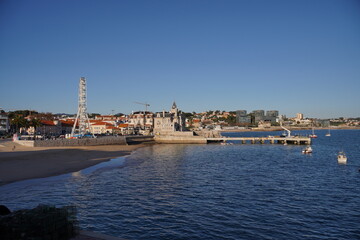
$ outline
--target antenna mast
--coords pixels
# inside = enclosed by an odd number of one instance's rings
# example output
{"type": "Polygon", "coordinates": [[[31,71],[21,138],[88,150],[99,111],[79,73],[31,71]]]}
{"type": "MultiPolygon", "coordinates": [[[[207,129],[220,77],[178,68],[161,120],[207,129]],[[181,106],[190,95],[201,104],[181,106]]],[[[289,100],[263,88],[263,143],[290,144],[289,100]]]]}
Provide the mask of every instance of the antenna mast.
{"type": "Polygon", "coordinates": [[[86,129],[90,129],[90,124],[87,113],[86,98],[86,81],[85,77],[81,77],[79,83],[78,107],[78,111],[77,114],[72,130],[71,136],[73,137],[75,134],[77,122],[79,121],[79,125],[78,134],[83,137],[86,133],[86,129]]]}

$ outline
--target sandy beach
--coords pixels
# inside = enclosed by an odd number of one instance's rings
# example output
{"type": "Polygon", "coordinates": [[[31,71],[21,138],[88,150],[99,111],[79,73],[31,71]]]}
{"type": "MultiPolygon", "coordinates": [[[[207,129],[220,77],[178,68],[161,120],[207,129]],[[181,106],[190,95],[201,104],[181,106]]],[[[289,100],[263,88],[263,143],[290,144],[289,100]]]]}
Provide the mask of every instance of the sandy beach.
{"type": "Polygon", "coordinates": [[[67,147],[60,148],[30,147],[26,147],[15,143],[10,140],[0,140],[0,185],[2,185],[18,181],[36,178],[41,178],[79,171],[80,170],[117,157],[128,155],[134,150],[145,145],[117,145],[95,146],[67,147]]]}

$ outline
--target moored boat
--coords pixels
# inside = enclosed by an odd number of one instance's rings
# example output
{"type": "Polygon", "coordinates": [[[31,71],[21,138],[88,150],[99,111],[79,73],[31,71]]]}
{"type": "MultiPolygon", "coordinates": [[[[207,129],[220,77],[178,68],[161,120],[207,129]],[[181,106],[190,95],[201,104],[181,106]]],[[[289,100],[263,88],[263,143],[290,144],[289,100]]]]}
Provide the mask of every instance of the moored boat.
{"type": "Polygon", "coordinates": [[[314,132],[314,127],[312,127],[312,134],[309,135],[310,138],[317,138],[317,136],[314,132]]]}
{"type": "Polygon", "coordinates": [[[303,154],[308,154],[312,153],[312,149],[311,146],[309,146],[304,149],[302,151],[303,154]]]}
{"type": "Polygon", "coordinates": [[[331,136],[330,129],[330,128],[329,126],[328,133],[327,133],[324,135],[328,137],[331,136]]]}
{"type": "Polygon", "coordinates": [[[347,163],[347,159],[346,154],[342,151],[340,152],[339,152],[337,157],[338,161],[338,163],[342,164],[346,164],[347,163]]]}

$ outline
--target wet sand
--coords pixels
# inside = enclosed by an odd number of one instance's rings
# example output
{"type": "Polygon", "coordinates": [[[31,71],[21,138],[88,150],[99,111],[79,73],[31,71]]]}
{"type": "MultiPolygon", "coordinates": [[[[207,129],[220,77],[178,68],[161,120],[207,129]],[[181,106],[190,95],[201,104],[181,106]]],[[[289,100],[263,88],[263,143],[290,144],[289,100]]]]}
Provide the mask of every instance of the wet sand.
{"type": "Polygon", "coordinates": [[[25,147],[8,140],[0,140],[0,185],[2,185],[18,181],[36,178],[40,178],[54,176],[78,171],[83,169],[114,158],[128,155],[134,150],[145,145],[141,144],[137,145],[117,145],[95,146],[67,147],[52,148],[38,147],[25,147]]]}

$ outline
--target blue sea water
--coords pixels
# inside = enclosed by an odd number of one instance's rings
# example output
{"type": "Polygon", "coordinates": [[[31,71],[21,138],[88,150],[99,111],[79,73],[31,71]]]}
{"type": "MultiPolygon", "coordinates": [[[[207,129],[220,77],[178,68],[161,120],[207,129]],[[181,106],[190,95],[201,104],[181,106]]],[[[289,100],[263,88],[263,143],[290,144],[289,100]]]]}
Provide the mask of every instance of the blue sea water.
{"type": "MultiPolygon", "coordinates": [[[[7,206],[12,210],[35,207],[39,204],[66,205],[75,205],[78,210],[78,218],[82,228],[128,239],[301,239],[360,239],[360,130],[333,130],[330,137],[324,137],[327,131],[320,130],[315,132],[319,137],[313,140],[313,154],[305,155],[300,152],[305,146],[273,144],[196,145],[178,144],[159,144],[139,149],[130,156],[113,160],[79,172],[55,177],[18,182],[0,187],[0,203],[7,206]],[[337,152],[342,150],[347,153],[348,161],[347,165],[339,165],[336,158],[337,152]]],[[[256,136],[279,135],[279,132],[244,132],[240,133],[223,133],[228,136],[256,136]]],[[[309,134],[309,131],[299,131],[298,134],[309,134]]]]}

